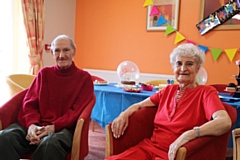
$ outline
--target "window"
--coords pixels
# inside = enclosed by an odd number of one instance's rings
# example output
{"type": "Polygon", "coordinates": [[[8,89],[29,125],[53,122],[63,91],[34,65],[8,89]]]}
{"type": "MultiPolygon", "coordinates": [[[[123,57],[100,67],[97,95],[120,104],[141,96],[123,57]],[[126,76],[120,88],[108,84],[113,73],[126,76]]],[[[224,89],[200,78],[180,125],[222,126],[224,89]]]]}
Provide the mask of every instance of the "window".
{"type": "MultiPolygon", "coordinates": [[[[24,25],[22,10],[21,5],[21,1],[19,0],[7,0],[1,2],[0,19],[1,23],[0,30],[0,55],[1,59],[0,68],[0,84],[1,91],[2,93],[4,86],[2,85],[6,85],[5,81],[5,77],[10,74],[17,73],[29,73],[30,65],[28,58],[28,53],[29,51],[27,45],[27,40],[26,33],[24,25]]],[[[2,94],[0,92],[0,96],[2,99],[2,94]]]]}
{"type": "Polygon", "coordinates": [[[2,2],[4,7],[1,7],[0,14],[1,27],[0,30],[0,44],[1,42],[0,49],[0,54],[2,63],[0,63],[0,77],[6,76],[6,75],[14,73],[28,73],[29,71],[30,65],[28,62],[28,57],[27,53],[29,52],[27,46],[27,40],[24,25],[21,6],[21,1],[17,0],[7,0],[9,1],[4,1],[2,2]]]}

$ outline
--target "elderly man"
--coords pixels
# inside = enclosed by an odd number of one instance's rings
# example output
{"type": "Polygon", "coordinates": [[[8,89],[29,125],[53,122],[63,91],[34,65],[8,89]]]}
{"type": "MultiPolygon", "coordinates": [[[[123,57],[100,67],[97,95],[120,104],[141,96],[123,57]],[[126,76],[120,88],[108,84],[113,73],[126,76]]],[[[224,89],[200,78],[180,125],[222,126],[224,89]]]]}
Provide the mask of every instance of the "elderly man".
{"type": "Polygon", "coordinates": [[[45,67],[40,70],[25,96],[22,107],[20,110],[18,117],[18,123],[13,124],[0,132],[0,160],[12,160],[19,159],[20,155],[33,149],[35,150],[31,159],[48,160],[60,160],[65,158],[67,151],[71,149],[74,129],[78,118],[80,114],[90,101],[93,95],[93,85],[90,74],[76,67],[73,61],[73,57],[75,56],[76,48],[72,39],[65,35],[60,35],[54,39],[51,45],[51,53],[56,62],[56,66],[45,67]]]}

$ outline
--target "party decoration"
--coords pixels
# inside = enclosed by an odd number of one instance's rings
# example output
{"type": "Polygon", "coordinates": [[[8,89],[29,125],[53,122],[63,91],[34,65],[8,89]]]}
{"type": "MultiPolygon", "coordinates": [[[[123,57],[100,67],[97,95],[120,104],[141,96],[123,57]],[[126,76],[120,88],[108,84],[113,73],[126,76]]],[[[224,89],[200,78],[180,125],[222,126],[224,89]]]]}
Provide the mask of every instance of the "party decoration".
{"type": "Polygon", "coordinates": [[[175,29],[169,24],[168,23],[167,28],[165,32],[165,35],[171,34],[171,33],[175,32],[175,29]]]}
{"type": "Polygon", "coordinates": [[[159,12],[158,8],[154,5],[152,8],[151,12],[149,16],[152,16],[160,14],[159,13],[159,12]]]}
{"type": "Polygon", "coordinates": [[[204,67],[200,67],[198,74],[196,75],[196,79],[198,83],[202,85],[206,84],[208,77],[206,70],[205,71],[204,67]]]}
{"type": "Polygon", "coordinates": [[[187,39],[186,42],[186,43],[190,43],[196,45],[196,43],[192,41],[187,39]]]}
{"type": "Polygon", "coordinates": [[[240,12],[240,4],[239,0],[231,0],[217,10],[211,14],[206,18],[197,24],[196,26],[200,33],[200,35],[202,35],[206,33],[212,29],[222,24],[228,20],[232,18],[232,17],[240,12]]]}
{"type": "Polygon", "coordinates": [[[126,82],[135,82],[134,84],[136,83],[139,78],[140,74],[139,68],[138,67],[134,62],[128,61],[124,61],[120,63],[117,68],[117,73],[118,77],[121,82],[121,83],[126,82]]]}
{"type": "Polygon", "coordinates": [[[220,55],[222,51],[223,50],[219,49],[211,48],[212,54],[215,62],[217,60],[220,55]]]}
{"type": "Polygon", "coordinates": [[[160,26],[168,22],[166,21],[168,20],[164,19],[164,18],[161,14],[157,23],[157,26],[160,26]]]}
{"type": "Polygon", "coordinates": [[[230,61],[231,63],[236,53],[237,49],[225,49],[225,51],[230,61]]]}
{"type": "Polygon", "coordinates": [[[145,7],[151,5],[153,5],[153,1],[151,0],[146,0],[143,6],[145,7]]]}
{"type": "Polygon", "coordinates": [[[181,35],[178,31],[175,38],[175,40],[174,44],[176,44],[185,39],[185,38],[182,34],[181,35]]]}
{"type": "Polygon", "coordinates": [[[202,45],[198,45],[199,48],[204,51],[204,54],[208,49],[208,47],[202,45]]]}

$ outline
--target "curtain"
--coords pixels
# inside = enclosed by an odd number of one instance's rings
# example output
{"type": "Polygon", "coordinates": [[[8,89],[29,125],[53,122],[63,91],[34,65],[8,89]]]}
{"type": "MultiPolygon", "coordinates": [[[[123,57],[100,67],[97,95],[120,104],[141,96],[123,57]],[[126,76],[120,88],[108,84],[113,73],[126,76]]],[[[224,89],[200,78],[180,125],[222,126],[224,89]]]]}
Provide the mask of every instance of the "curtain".
{"type": "Polygon", "coordinates": [[[33,74],[35,75],[42,67],[42,55],[43,49],[44,29],[44,25],[45,13],[44,0],[22,0],[22,8],[24,20],[25,27],[27,35],[29,50],[28,57],[29,55],[29,61],[31,65],[32,73],[33,74]]]}

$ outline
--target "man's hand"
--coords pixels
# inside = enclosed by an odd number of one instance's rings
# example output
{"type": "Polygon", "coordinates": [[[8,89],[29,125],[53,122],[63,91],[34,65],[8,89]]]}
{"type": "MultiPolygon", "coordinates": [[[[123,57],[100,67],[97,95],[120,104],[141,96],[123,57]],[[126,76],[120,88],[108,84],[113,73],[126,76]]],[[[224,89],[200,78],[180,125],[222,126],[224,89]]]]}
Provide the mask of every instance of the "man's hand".
{"type": "Polygon", "coordinates": [[[41,140],[41,139],[38,135],[40,134],[45,130],[44,127],[41,127],[34,124],[31,124],[28,129],[28,132],[26,138],[29,142],[30,140],[30,143],[28,144],[32,145],[36,145],[40,144],[41,140]]]}
{"type": "Polygon", "coordinates": [[[34,124],[30,125],[28,129],[28,133],[26,137],[27,140],[30,141],[29,145],[39,145],[41,141],[42,138],[50,134],[55,132],[55,128],[54,125],[40,126],[38,126],[34,124]]]}

